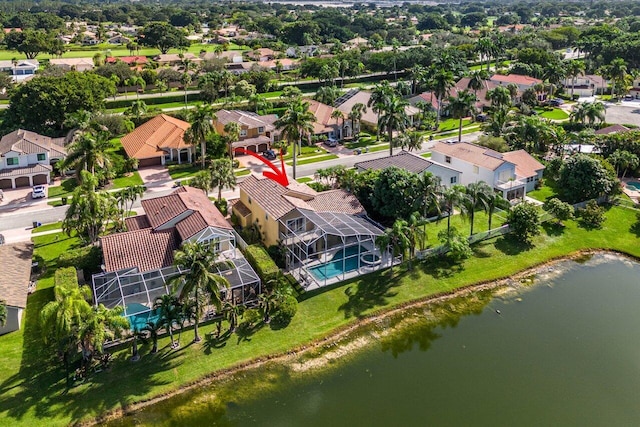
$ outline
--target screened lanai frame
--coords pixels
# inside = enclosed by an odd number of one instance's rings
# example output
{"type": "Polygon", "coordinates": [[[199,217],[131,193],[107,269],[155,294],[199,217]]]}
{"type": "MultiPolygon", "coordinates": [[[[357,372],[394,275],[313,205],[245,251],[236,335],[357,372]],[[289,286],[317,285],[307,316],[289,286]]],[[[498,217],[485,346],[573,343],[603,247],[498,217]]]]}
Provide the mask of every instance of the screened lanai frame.
{"type": "MultiPolygon", "coordinates": [[[[170,266],[163,268],[146,272],[141,272],[136,268],[132,268],[94,275],[92,280],[95,305],[103,304],[109,309],[120,305],[125,309],[123,316],[136,315],[151,311],[156,298],[171,292],[169,283],[171,279],[188,271],[178,266],[170,266]],[[127,312],[130,306],[135,308],[132,313],[127,312]],[[145,306],[148,310],[140,310],[140,306],[145,306]]],[[[223,299],[232,299],[234,303],[243,305],[256,301],[261,291],[260,279],[243,256],[216,264],[216,269],[215,273],[226,278],[230,285],[228,289],[221,288],[221,295],[223,299]]]]}
{"type": "Polygon", "coordinates": [[[310,230],[306,225],[303,230],[295,230],[289,227],[286,220],[279,220],[286,231],[280,235],[282,244],[285,248],[286,256],[286,269],[301,281],[302,286],[306,288],[314,282],[319,286],[324,286],[344,280],[353,275],[353,271],[362,272],[365,268],[367,273],[379,268],[383,265],[382,261],[375,264],[363,262],[362,256],[368,254],[377,255],[381,260],[387,253],[381,254],[376,245],[376,239],[385,232],[382,228],[367,217],[337,212],[317,212],[305,209],[296,210],[305,218],[306,223],[314,224],[310,230]],[[342,261],[342,273],[328,278],[326,272],[330,263],[335,263],[332,258],[341,251],[342,255],[338,262],[342,261]],[[312,267],[318,270],[318,266],[324,266],[323,278],[316,277],[308,270],[312,267]],[[347,271],[347,264],[355,260],[356,268],[347,271]],[[352,254],[347,254],[346,249],[354,246],[358,250],[352,254]]]}

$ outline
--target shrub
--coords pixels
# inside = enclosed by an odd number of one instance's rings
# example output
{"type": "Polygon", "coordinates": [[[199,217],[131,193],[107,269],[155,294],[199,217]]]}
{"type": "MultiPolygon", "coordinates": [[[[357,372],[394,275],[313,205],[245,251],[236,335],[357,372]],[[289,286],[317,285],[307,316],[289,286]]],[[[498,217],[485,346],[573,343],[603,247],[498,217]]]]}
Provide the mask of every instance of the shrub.
{"type": "Polygon", "coordinates": [[[281,301],[276,308],[272,317],[272,323],[277,325],[284,326],[288,325],[293,318],[297,312],[298,307],[298,303],[295,297],[291,295],[287,295],[281,301]]]}
{"type": "Polygon", "coordinates": [[[454,260],[459,261],[470,257],[472,253],[468,239],[461,234],[454,226],[448,230],[445,229],[439,232],[438,237],[442,244],[446,245],[449,249],[447,255],[454,260]]]}
{"type": "Polygon", "coordinates": [[[283,246],[279,245],[273,245],[266,248],[269,255],[274,261],[276,265],[280,268],[285,268],[286,264],[285,254],[285,250],[283,246]]]}
{"type": "Polygon", "coordinates": [[[214,204],[219,211],[225,216],[227,215],[228,211],[228,205],[226,199],[222,198],[220,201],[216,200],[215,199],[214,204]]]}
{"type": "Polygon", "coordinates": [[[583,227],[589,229],[597,229],[601,228],[604,221],[604,208],[600,207],[595,200],[589,201],[584,209],[579,209],[580,222],[583,227]]]}
{"type": "Polygon", "coordinates": [[[122,115],[110,114],[102,114],[95,117],[94,120],[99,125],[106,127],[112,136],[121,135],[129,132],[134,129],[132,129],[133,123],[122,115]]]}
{"type": "Polygon", "coordinates": [[[78,286],[78,282],[76,269],[73,267],[64,267],[56,270],[54,276],[54,286],[64,288],[72,288],[78,286]]]}
{"type": "Polygon", "coordinates": [[[277,277],[280,271],[278,267],[263,247],[258,245],[250,245],[245,250],[245,255],[248,261],[261,279],[263,283],[265,283],[277,277]]]}
{"type": "Polygon", "coordinates": [[[96,246],[88,246],[80,248],[69,250],[61,254],[58,259],[58,265],[61,267],[73,267],[76,269],[83,270],[87,276],[100,271],[101,257],[101,250],[96,246]]]}
{"type": "Polygon", "coordinates": [[[307,185],[317,192],[322,192],[331,189],[331,186],[327,184],[318,182],[308,182],[307,185]]]}
{"type": "Polygon", "coordinates": [[[531,242],[532,238],[540,233],[539,224],[540,226],[540,220],[537,207],[529,202],[521,202],[508,212],[508,223],[515,239],[528,244],[531,242]]]}
{"type": "Polygon", "coordinates": [[[543,208],[547,211],[557,219],[557,224],[562,225],[562,222],[573,218],[574,212],[573,206],[565,202],[560,201],[558,198],[552,198],[544,203],[543,208]]]}

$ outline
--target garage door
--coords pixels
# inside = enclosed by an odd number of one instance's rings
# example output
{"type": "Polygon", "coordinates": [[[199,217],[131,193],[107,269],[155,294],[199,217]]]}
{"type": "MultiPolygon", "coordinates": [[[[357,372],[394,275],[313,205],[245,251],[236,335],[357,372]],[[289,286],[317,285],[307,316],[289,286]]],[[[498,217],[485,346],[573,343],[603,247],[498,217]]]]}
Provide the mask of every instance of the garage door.
{"type": "Polygon", "coordinates": [[[0,189],[10,189],[12,188],[10,179],[4,179],[0,180],[0,189]]]}
{"type": "Polygon", "coordinates": [[[268,144],[264,143],[258,146],[258,152],[263,152],[267,150],[268,148],[268,144]]]}
{"type": "Polygon", "coordinates": [[[16,185],[16,187],[26,187],[30,186],[29,177],[20,177],[15,179],[16,185]]]}
{"type": "Polygon", "coordinates": [[[42,175],[35,175],[33,178],[33,184],[36,185],[44,184],[48,184],[48,176],[44,174],[40,174],[42,175]]]}
{"type": "Polygon", "coordinates": [[[158,158],[153,158],[143,159],[139,160],[138,168],[139,167],[145,167],[152,166],[161,165],[161,157],[156,157],[158,158]]]}

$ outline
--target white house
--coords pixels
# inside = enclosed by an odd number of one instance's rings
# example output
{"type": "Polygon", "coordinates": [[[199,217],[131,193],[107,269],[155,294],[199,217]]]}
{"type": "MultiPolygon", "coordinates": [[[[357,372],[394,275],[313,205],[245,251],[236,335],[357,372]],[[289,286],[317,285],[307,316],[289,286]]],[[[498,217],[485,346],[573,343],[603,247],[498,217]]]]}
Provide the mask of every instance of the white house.
{"type": "Polygon", "coordinates": [[[3,136],[0,140],[0,189],[14,188],[24,186],[32,186],[38,184],[49,184],[52,170],[52,164],[66,157],[66,150],[63,146],[64,137],[55,139],[25,130],[20,129],[3,136]]]}
{"type": "Polygon", "coordinates": [[[119,45],[126,44],[131,42],[131,39],[122,35],[118,34],[108,39],[107,42],[110,44],[119,45]]]}
{"type": "Polygon", "coordinates": [[[510,200],[524,197],[528,191],[532,191],[537,183],[542,177],[544,166],[524,150],[505,153],[500,153],[482,146],[466,142],[454,142],[448,143],[438,142],[432,149],[432,155],[431,160],[449,166],[461,172],[460,184],[465,185],[475,182],[483,181],[490,185],[506,199],[510,200]]]}
{"type": "Polygon", "coordinates": [[[374,170],[381,170],[390,167],[395,167],[419,174],[430,173],[441,179],[441,184],[447,187],[460,183],[461,176],[461,172],[450,167],[408,152],[403,150],[391,156],[355,163],[354,167],[359,171],[374,170]]]}
{"type": "MultiPolygon", "coordinates": [[[[592,75],[581,75],[574,78],[567,78],[562,82],[566,93],[570,94],[573,87],[573,93],[578,95],[581,97],[590,97],[602,92],[608,85],[608,81],[600,76],[592,75]]],[[[639,87],[640,83],[636,86],[634,81],[634,87],[639,87]]]]}
{"type": "Polygon", "coordinates": [[[33,77],[39,67],[39,61],[35,59],[28,59],[16,61],[6,60],[0,61],[0,72],[6,73],[10,75],[14,82],[20,82],[33,77]]]}
{"type": "Polygon", "coordinates": [[[33,244],[23,242],[9,245],[0,245],[0,260],[2,260],[2,266],[0,269],[0,301],[3,301],[7,309],[7,317],[5,325],[0,327],[0,334],[12,332],[20,329],[23,311],[26,307],[27,300],[30,284],[30,278],[32,263],[33,244]]]}

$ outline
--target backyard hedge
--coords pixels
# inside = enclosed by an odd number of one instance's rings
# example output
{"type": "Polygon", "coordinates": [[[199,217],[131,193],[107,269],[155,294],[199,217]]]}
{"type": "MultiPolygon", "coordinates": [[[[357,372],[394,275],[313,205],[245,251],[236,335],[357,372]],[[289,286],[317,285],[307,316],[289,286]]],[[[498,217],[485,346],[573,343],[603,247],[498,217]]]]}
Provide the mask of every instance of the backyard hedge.
{"type": "Polygon", "coordinates": [[[80,248],[69,250],[61,254],[58,259],[58,266],[63,267],[74,267],[75,269],[82,270],[89,275],[100,271],[101,257],[101,250],[96,246],[89,246],[80,248]]]}
{"type": "Polygon", "coordinates": [[[264,247],[257,245],[250,245],[245,250],[245,255],[248,261],[257,273],[263,283],[267,283],[278,275],[279,269],[264,247]]]}
{"type": "Polygon", "coordinates": [[[62,288],[72,288],[78,286],[78,282],[76,269],[72,267],[66,267],[64,268],[60,268],[55,271],[54,278],[54,286],[62,288]]]}

